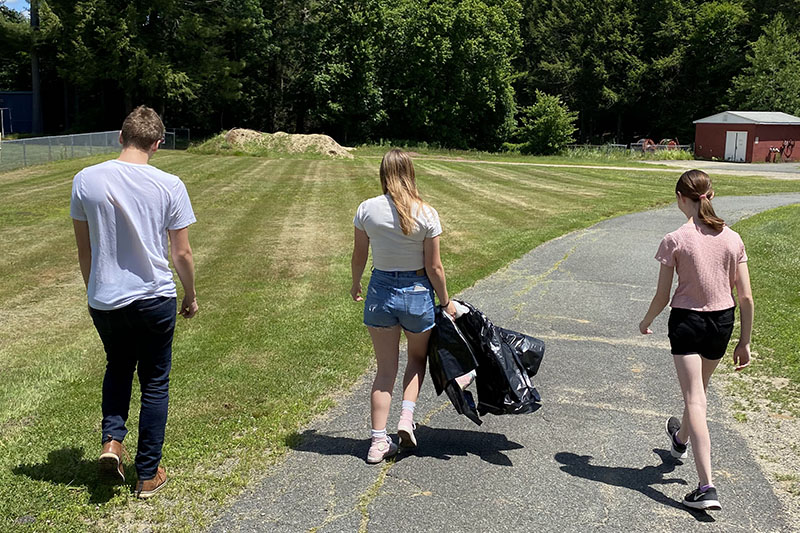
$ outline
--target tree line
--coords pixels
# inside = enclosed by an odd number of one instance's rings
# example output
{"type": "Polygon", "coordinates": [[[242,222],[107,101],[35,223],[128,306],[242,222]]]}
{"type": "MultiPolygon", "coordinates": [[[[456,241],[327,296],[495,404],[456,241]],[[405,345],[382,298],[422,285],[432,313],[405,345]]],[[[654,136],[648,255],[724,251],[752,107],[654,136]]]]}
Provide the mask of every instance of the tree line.
{"type": "Polygon", "coordinates": [[[576,121],[575,139],[585,143],[630,142],[639,137],[676,137],[687,143],[693,136],[692,120],[729,108],[800,113],[800,0],[358,0],[31,0],[38,23],[0,3],[0,90],[31,90],[32,58],[38,65],[45,130],[53,132],[116,128],[128,110],[142,102],[157,108],[167,123],[207,134],[235,126],[269,131],[324,132],[347,144],[385,139],[436,143],[443,146],[496,149],[504,142],[518,142],[526,127],[525,113],[544,97],[558,98],[576,121]]]}

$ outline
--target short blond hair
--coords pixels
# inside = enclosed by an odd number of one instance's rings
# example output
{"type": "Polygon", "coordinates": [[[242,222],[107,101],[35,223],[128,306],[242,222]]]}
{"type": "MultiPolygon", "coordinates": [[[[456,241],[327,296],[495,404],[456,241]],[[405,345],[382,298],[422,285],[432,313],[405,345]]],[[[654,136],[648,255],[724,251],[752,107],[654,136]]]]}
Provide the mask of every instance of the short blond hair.
{"type": "Polygon", "coordinates": [[[122,143],[123,148],[132,146],[143,151],[148,151],[154,143],[160,140],[164,137],[165,131],[164,125],[159,116],[152,108],[142,105],[136,108],[127,116],[122,125],[121,131],[122,143]]]}

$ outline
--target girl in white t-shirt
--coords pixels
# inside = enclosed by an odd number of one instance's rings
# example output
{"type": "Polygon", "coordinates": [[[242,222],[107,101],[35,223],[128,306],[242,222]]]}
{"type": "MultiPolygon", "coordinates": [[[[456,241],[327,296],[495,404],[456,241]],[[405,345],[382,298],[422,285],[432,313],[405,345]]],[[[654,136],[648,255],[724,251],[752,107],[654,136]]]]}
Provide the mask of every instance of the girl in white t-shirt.
{"type": "Polygon", "coordinates": [[[735,300],[732,293],[735,287],[739,300],[741,320],[740,339],[732,355],[737,370],[744,368],[750,363],[750,341],[753,318],[753,303],[745,250],[740,236],[725,225],[723,220],[716,216],[711,203],[713,192],[708,175],[700,170],[690,170],[681,175],[676,186],[677,205],[688,219],[687,223],[664,237],[656,255],[661,265],[656,294],[639,328],[642,334],[653,333],[648,327],[668,303],[674,272],[678,273],[678,285],[672,298],[668,329],[671,350],[685,404],[683,418],[670,417],[666,422],[673,457],[683,459],[688,456],[687,445],[691,440],[699,482],[698,488],[685,496],[682,502],[687,507],[703,510],[721,508],[711,475],[710,439],[706,418],[706,390],[711,376],[726,351],[734,326],[735,300]]]}
{"type": "Polygon", "coordinates": [[[352,271],[351,297],[356,301],[363,301],[361,281],[371,245],[373,260],[373,268],[364,305],[364,322],[371,336],[377,359],[377,372],[371,392],[372,439],[367,458],[367,463],[378,463],[397,452],[397,447],[387,435],[386,428],[392,392],[398,369],[400,335],[402,330],[406,336],[408,360],[403,380],[403,403],[398,429],[400,445],[406,447],[416,446],[413,418],[414,409],[425,373],[428,341],[434,324],[434,290],[444,311],[454,316],[455,308],[448,296],[444,270],[440,259],[439,244],[441,226],[437,211],[421,199],[416,186],[413,163],[407,153],[395,149],[385,154],[380,167],[380,180],[384,194],[361,203],[354,218],[355,234],[351,265],[352,271]]]}

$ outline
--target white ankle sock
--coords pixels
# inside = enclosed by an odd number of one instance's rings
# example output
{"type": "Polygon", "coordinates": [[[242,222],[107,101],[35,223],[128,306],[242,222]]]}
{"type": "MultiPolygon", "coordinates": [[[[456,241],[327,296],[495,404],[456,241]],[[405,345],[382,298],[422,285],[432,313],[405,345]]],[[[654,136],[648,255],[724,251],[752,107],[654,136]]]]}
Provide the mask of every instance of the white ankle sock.
{"type": "Polygon", "coordinates": [[[372,429],[371,432],[371,436],[373,441],[378,441],[385,440],[387,437],[387,433],[385,428],[382,430],[378,430],[372,429]]]}
{"type": "Polygon", "coordinates": [[[409,411],[412,417],[415,409],[416,402],[407,400],[403,400],[402,403],[402,410],[406,410],[409,411]]]}

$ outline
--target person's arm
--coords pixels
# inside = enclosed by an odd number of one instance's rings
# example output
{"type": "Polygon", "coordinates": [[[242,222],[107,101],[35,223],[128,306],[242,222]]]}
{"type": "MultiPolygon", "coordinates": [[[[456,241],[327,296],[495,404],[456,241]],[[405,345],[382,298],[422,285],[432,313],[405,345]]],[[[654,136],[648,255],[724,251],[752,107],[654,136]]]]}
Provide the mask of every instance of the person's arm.
{"type": "Polygon", "coordinates": [[[438,235],[432,238],[425,238],[423,250],[424,254],[424,261],[426,273],[436,293],[440,304],[450,316],[455,316],[456,309],[447,292],[445,274],[440,255],[440,241],[438,235]]]}
{"type": "Polygon", "coordinates": [[[639,325],[639,329],[642,334],[653,334],[649,327],[653,321],[663,310],[669,302],[670,294],[674,273],[674,267],[668,266],[661,264],[656,293],[645,316],[639,325]]]}
{"type": "Polygon", "coordinates": [[[78,257],[80,268],[85,285],[87,288],[91,270],[92,256],[88,222],[80,220],[73,219],[73,224],[78,252],[78,257]]]}
{"type": "Polygon", "coordinates": [[[741,323],[740,332],[740,338],[738,343],[734,350],[733,359],[736,371],[741,370],[749,365],[751,358],[750,347],[754,313],[754,301],[752,295],[750,283],[749,270],[746,262],[739,262],[737,269],[735,285],[740,309],[740,319],[741,323]]]}
{"type": "Polygon", "coordinates": [[[351,260],[352,284],[350,294],[354,301],[363,301],[361,281],[368,257],[369,251],[369,238],[366,232],[358,228],[354,228],[354,245],[351,260]]]}
{"type": "Polygon", "coordinates": [[[175,267],[184,290],[184,295],[179,313],[186,318],[191,318],[198,312],[198,305],[196,300],[195,283],[195,274],[192,250],[189,242],[188,231],[188,227],[175,230],[168,230],[171,254],[175,267]]]}

